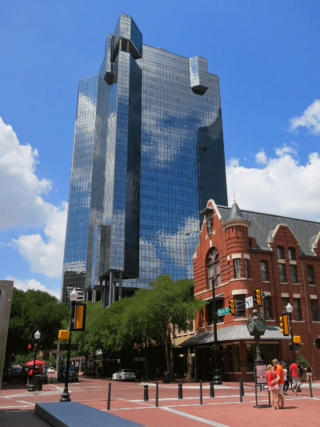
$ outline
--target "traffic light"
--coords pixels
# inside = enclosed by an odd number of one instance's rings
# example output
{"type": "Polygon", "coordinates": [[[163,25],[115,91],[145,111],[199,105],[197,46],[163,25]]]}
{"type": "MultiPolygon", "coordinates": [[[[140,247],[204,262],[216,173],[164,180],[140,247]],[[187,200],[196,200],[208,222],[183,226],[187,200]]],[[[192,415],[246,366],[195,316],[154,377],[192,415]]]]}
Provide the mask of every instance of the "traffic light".
{"type": "Polygon", "coordinates": [[[73,322],[72,330],[75,331],[84,331],[85,329],[86,310],[86,306],[87,305],[78,303],[73,306],[73,312],[72,316],[73,322]]]}
{"type": "Polygon", "coordinates": [[[254,301],[259,307],[262,306],[262,290],[259,288],[254,291],[255,296],[255,300],[254,301]]]}
{"type": "Polygon", "coordinates": [[[28,350],[30,350],[32,346],[31,344],[28,344],[28,350]]]}
{"type": "Polygon", "coordinates": [[[234,299],[230,299],[232,300],[229,300],[229,305],[230,313],[233,315],[235,315],[235,303],[234,299]]]}
{"type": "Polygon", "coordinates": [[[281,316],[279,320],[280,320],[280,324],[281,332],[284,336],[289,336],[289,315],[285,314],[286,315],[281,316]]]}

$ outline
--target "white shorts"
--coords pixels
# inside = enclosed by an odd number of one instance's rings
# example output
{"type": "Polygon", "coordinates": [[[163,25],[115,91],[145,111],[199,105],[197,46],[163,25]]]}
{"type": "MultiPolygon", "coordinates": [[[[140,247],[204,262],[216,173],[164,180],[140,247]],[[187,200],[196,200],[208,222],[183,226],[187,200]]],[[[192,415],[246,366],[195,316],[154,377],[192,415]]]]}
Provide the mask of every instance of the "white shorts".
{"type": "Polygon", "coordinates": [[[278,382],[277,384],[273,385],[275,386],[269,387],[269,391],[278,390],[279,390],[279,387],[278,382]]]}
{"type": "Polygon", "coordinates": [[[301,383],[299,377],[292,377],[293,385],[295,386],[299,386],[301,383]]]}
{"type": "Polygon", "coordinates": [[[279,395],[283,395],[284,384],[278,384],[279,386],[279,395]]]}

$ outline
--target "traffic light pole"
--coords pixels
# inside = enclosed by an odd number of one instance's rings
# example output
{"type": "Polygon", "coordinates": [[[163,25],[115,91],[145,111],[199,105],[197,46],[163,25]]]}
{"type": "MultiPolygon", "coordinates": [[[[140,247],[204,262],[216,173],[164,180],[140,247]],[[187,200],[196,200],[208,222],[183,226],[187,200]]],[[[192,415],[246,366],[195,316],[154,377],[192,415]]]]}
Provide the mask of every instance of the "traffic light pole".
{"type": "Polygon", "coordinates": [[[293,360],[295,359],[294,348],[293,335],[292,326],[291,313],[289,313],[290,330],[291,336],[291,340],[292,352],[292,356],[293,360]]]}
{"type": "Polygon", "coordinates": [[[73,318],[75,302],[73,300],[72,302],[71,313],[70,332],[70,336],[68,342],[68,347],[67,362],[66,371],[65,386],[63,392],[61,396],[60,402],[71,402],[70,393],[69,395],[68,388],[69,371],[70,359],[70,354],[71,340],[73,325],[73,318]]]}
{"type": "Polygon", "coordinates": [[[216,385],[220,385],[222,384],[221,377],[219,370],[219,361],[218,348],[217,327],[217,322],[218,318],[216,306],[215,286],[215,282],[218,277],[223,273],[229,270],[230,270],[229,266],[228,268],[217,274],[216,277],[212,277],[212,311],[214,326],[214,343],[213,347],[215,362],[215,369],[214,373],[213,382],[216,385]]]}

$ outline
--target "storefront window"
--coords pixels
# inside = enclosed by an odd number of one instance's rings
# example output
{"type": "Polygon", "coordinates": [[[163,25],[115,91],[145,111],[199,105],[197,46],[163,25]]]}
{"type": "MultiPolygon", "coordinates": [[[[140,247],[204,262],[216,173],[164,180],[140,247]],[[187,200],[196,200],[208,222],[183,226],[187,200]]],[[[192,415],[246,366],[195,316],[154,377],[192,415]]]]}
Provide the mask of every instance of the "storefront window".
{"type": "Polygon", "coordinates": [[[233,358],[232,349],[232,345],[227,345],[227,355],[225,369],[226,372],[233,372],[233,358]]]}
{"type": "Polygon", "coordinates": [[[234,344],[233,346],[234,354],[234,372],[240,372],[240,357],[239,346],[238,344],[234,344]]]}
{"type": "Polygon", "coordinates": [[[253,344],[249,343],[251,344],[246,344],[247,352],[247,372],[254,372],[255,360],[255,352],[256,354],[255,344],[253,344]]]}

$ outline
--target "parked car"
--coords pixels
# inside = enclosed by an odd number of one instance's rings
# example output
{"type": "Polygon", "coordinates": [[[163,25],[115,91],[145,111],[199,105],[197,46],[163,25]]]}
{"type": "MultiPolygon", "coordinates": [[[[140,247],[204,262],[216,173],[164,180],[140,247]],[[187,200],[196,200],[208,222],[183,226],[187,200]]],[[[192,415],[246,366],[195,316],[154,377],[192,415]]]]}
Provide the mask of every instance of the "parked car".
{"type": "Polygon", "coordinates": [[[13,368],[12,366],[10,370],[8,370],[8,380],[10,381],[14,379],[19,380],[20,380],[21,376],[21,370],[22,370],[20,366],[14,366],[13,368]]]}
{"type": "MultiPolygon", "coordinates": [[[[69,365],[69,370],[68,381],[78,381],[78,374],[77,374],[75,366],[71,365],[70,367],[69,365]]],[[[65,381],[66,375],[66,365],[64,365],[59,369],[58,374],[58,381],[65,381]]]]}
{"type": "Polygon", "coordinates": [[[136,376],[134,372],[128,369],[121,369],[112,375],[112,380],[117,380],[121,381],[128,380],[134,381],[136,380],[136,376]]]}
{"type": "Polygon", "coordinates": [[[54,375],[55,371],[53,367],[49,367],[47,371],[48,375],[49,374],[53,373],[54,375]]]}

